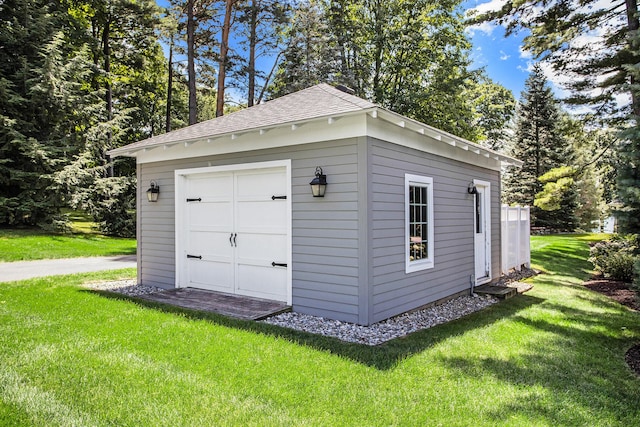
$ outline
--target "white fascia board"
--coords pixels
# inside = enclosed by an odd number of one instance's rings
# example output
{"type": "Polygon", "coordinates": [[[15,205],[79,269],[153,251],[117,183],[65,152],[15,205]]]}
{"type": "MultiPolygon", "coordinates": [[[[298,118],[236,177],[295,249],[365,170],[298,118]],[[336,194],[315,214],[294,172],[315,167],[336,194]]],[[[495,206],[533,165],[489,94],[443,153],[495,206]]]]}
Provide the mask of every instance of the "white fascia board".
{"type": "Polygon", "coordinates": [[[468,145],[464,144],[466,150],[462,148],[437,139],[428,134],[422,134],[412,129],[405,128],[401,128],[385,120],[380,120],[381,114],[377,120],[369,117],[367,125],[368,135],[372,137],[424,152],[497,171],[501,170],[501,161],[480,155],[468,150],[468,145]]]}
{"type": "MultiPolygon", "coordinates": [[[[395,139],[387,137],[388,141],[452,159],[487,167],[493,170],[500,170],[502,166],[511,165],[521,167],[523,162],[488,149],[456,136],[422,123],[405,117],[385,109],[378,109],[378,114],[369,116],[395,125],[400,129],[408,129],[414,132],[418,138],[405,139],[405,137],[395,139]],[[414,141],[409,146],[409,140],[414,141]],[[402,127],[398,124],[402,120],[402,127]]],[[[376,127],[369,126],[370,130],[376,127]]],[[[369,124],[374,122],[370,119],[369,124]]],[[[374,136],[371,131],[369,135],[374,136]]],[[[378,139],[385,139],[383,136],[378,139]]]]}
{"type": "Polygon", "coordinates": [[[235,133],[227,135],[199,139],[173,145],[163,144],[165,149],[159,150],[147,149],[134,152],[138,164],[179,159],[199,157],[285,147],[346,138],[358,137],[366,135],[366,123],[367,111],[363,110],[358,112],[341,116],[335,115],[331,116],[334,120],[329,124],[328,116],[301,123],[294,127],[291,123],[280,126],[235,133]]]}

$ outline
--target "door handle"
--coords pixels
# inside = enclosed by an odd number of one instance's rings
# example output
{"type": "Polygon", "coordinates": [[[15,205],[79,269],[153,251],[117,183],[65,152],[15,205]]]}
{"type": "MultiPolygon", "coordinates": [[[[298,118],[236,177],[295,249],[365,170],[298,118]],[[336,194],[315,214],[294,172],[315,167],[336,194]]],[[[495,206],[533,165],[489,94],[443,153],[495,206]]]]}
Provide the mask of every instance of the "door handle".
{"type": "Polygon", "coordinates": [[[236,247],[237,247],[237,240],[236,242],[237,237],[237,233],[234,233],[233,236],[233,246],[236,247]]]}
{"type": "Polygon", "coordinates": [[[230,236],[229,240],[231,248],[232,246],[233,248],[233,233],[231,233],[230,236]]]}
{"type": "Polygon", "coordinates": [[[202,259],[202,256],[198,255],[193,255],[187,254],[187,258],[192,259],[202,259]]]}

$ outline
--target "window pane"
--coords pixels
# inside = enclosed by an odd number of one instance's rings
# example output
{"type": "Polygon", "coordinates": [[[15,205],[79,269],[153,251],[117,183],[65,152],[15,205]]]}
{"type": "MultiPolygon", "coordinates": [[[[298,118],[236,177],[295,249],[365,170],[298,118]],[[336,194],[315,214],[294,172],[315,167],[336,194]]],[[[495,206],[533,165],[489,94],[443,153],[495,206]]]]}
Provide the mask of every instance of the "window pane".
{"type": "Polygon", "coordinates": [[[409,261],[416,261],[424,259],[428,257],[428,203],[427,192],[428,190],[426,186],[410,186],[409,192],[410,196],[409,205],[409,228],[410,234],[409,243],[409,261]]]}

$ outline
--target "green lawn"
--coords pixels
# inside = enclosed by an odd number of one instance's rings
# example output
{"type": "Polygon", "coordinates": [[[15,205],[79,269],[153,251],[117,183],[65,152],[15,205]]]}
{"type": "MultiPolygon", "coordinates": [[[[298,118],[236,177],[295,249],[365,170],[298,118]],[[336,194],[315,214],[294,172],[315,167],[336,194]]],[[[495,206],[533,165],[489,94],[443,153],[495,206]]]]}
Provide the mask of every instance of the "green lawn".
{"type": "Polygon", "coordinates": [[[10,230],[0,229],[0,262],[5,261],[36,260],[40,259],[69,258],[91,256],[104,256],[130,254],[136,254],[136,239],[109,237],[94,233],[55,234],[45,233],[35,230],[10,230]]]}
{"type": "Polygon", "coordinates": [[[33,280],[2,284],[0,297],[0,425],[67,426],[71,425],[164,426],[364,426],[393,425],[438,426],[640,426],[640,380],[626,366],[623,353],[640,339],[640,315],[580,286],[591,268],[585,260],[588,240],[569,236],[533,237],[533,263],[549,272],[533,279],[534,290],[459,320],[372,348],[256,323],[167,309],[79,288],[83,281],[134,275],[134,270],[33,280]]]}

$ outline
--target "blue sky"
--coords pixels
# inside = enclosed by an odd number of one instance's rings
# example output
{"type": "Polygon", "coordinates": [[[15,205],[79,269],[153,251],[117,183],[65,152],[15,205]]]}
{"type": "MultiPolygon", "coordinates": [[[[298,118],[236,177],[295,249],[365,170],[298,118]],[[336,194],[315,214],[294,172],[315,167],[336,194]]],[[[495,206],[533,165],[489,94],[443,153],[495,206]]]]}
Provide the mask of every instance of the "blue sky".
{"type": "MultiPolygon", "coordinates": [[[[491,78],[496,82],[511,90],[516,99],[519,99],[524,87],[524,82],[528,78],[533,59],[529,54],[521,50],[521,44],[524,34],[509,35],[508,39],[504,37],[504,28],[491,23],[486,23],[466,29],[467,33],[473,44],[472,52],[473,68],[484,67],[491,78]]],[[[483,8],[502,2],[494,0],[468,0],[463,3],[464,9],[471,9],[477,7],[483,8]]]]}
{"type": "MultiPolygon", "coordinates": [[[[473,44],[471,55],[474,69],[484,67],[491,79],[511,90],[515,98],[519,99],[532,64],[532,58],[521,51],[520,47],[523,36],[522,34],[511,35],[507,38],[504,37],[504,29],[494,24],[488,23],[468,28],[467,33],[473,44]]],[[[464,9],[493,7],[492,5],[500,4],[505,0],[466,0],[461,4],[464,9]]],[[[155,0],[162,7],[168,7],[168,0],[155,0]]],[[[271,60],[267,60],[263,63],[265,68],[269,68],[273,65],[271,60]]]]}

